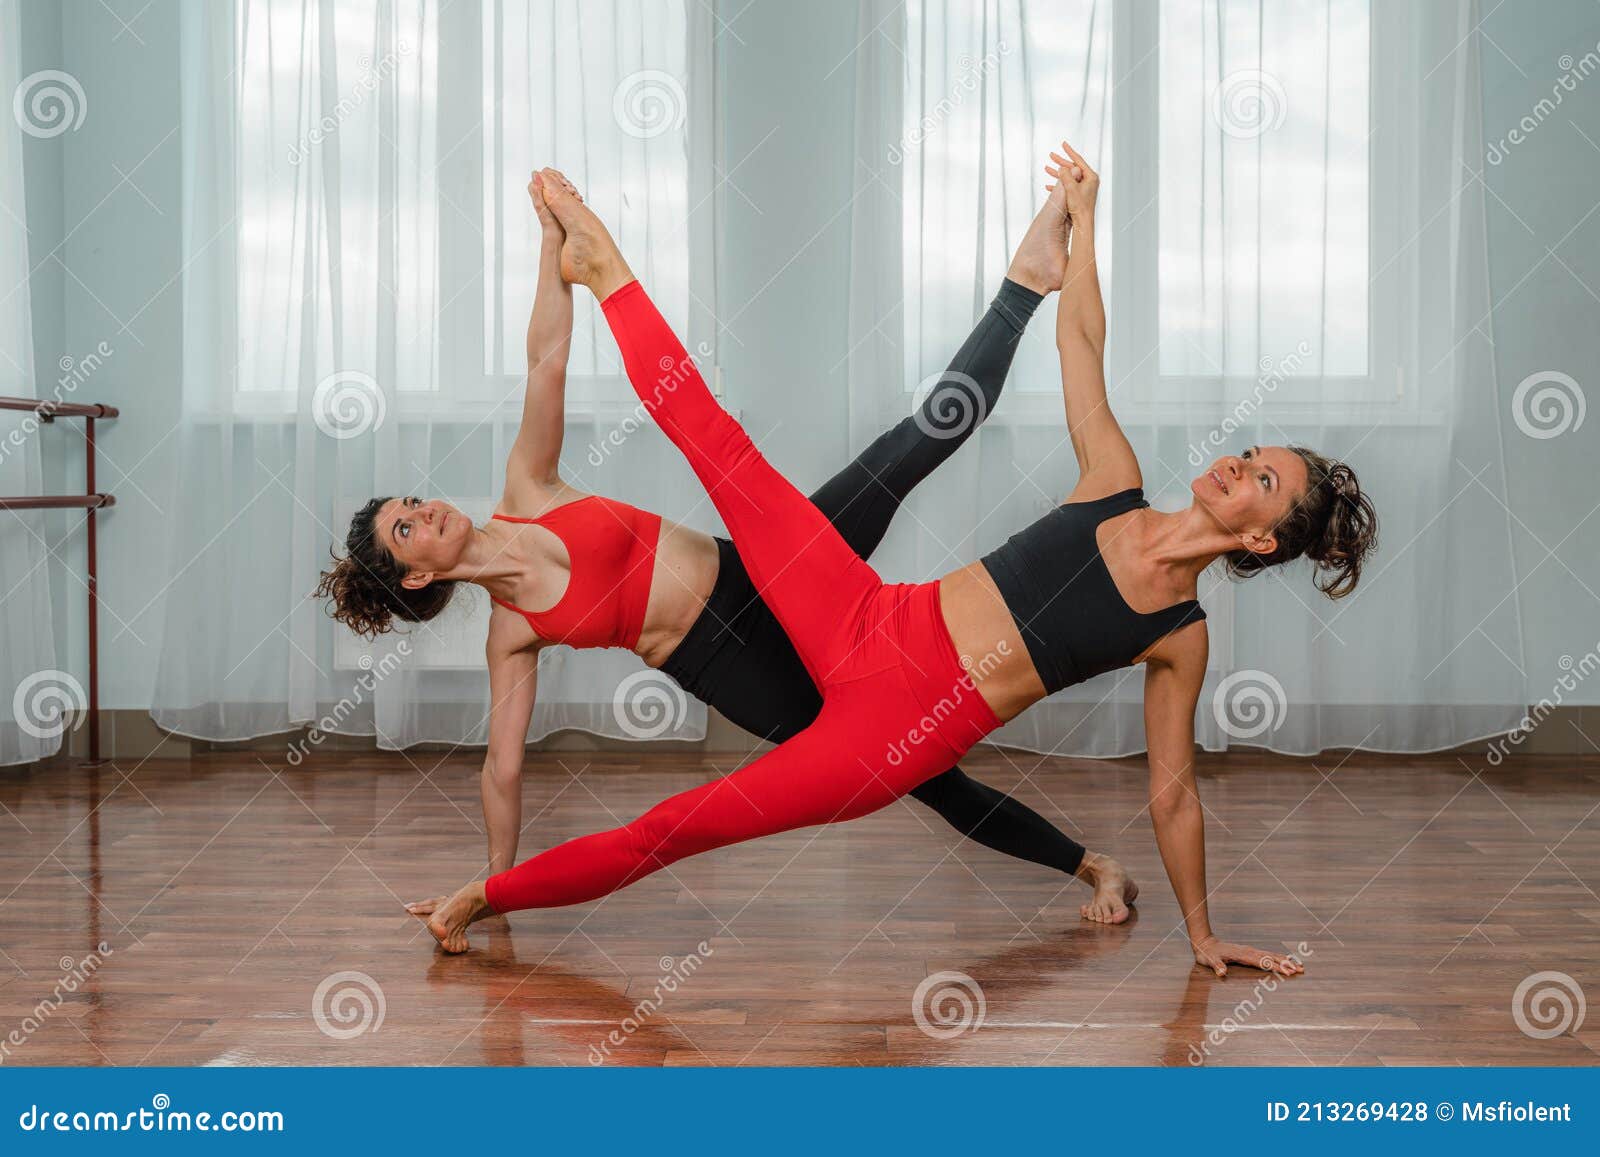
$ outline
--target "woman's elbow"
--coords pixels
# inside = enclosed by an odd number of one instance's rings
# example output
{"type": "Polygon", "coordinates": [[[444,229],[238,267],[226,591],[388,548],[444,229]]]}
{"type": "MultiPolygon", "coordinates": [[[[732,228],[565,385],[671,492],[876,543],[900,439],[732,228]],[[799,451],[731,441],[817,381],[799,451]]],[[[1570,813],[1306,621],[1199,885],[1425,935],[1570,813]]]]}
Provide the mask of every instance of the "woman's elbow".
{"type": "Polygon", "coordinates": [[[1158,828],[1183,823],[1187,819],[1201,815],[1199,800],[1190,792],[1173,783],[1165,790],[1153,796],[1148,807],[1152,821],[1158,828]]]}
{"type": "Polygon", "coordinates": [[[482,776],[484,781],[502,789],[513,787],[520,783],[521,767],[521,760],[492,754],[486,757],[482,769],[482,776]]]}
{"type": "Polygon", "coordinates": [[[1057,326],[1057,345],[1059,353],[1082,354],[1086,352],[1097,359],[1102,358],[1106,339],[1106,329],[1104,324],[1073,320],[1057,326]]]}

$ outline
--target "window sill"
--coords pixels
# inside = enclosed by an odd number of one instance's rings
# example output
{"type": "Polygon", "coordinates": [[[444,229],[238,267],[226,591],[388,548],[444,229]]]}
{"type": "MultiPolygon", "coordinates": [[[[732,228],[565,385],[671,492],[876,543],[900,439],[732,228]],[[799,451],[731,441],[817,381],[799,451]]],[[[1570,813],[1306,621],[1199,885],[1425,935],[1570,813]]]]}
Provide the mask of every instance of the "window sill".
{"type": "MultiPolygon", "coordinates": [[[[398,420],[403,424],[427,424],[437,426],[474,426],[495,422],[516,426],[521,422],[521,404],[491,404],[431,399],[428,404],[402,403],[398,420]]],[[[212,408],[191,412],[190,417],[201,425],[220,425],[226,422],[249,425],[292,425],[304,417],[291,403],[269,404],[251,401],[230,412],[212,408]]],[[[588,422],[654,424],[644,413],[639,402],[629,406],[618,403],[592,403],[568,401],[563,412],[568,425],[588,422]]],[[[742,417],[740,407],[727,407],[728,413],[738,420],[742,417]]]]}
{"type": "MultiPolygon", "coordinates": [[[[1402,401],[1390,404],[1341,404],[1283,403],[1261,407],[1249,415],[1238,417],[1232,408],[1219,403],[1216,407],[1119,403],[1114,396],[1111,400],[1116,419],[1126,429],[1213,429],[1231,418],[1240,430],[1253,428],[1256,422],[1288,427],[1321,426],[1380,426],[1406,428],[1442,427],[1448,425],[1450,418],[1444,410],[1419,408],[1402,401]]],[[[1061,394],[1041,392],[1008,394],[984,424],[1005,427],[1030,427],[1064,423],[1065,418],[1061,394]]]]}

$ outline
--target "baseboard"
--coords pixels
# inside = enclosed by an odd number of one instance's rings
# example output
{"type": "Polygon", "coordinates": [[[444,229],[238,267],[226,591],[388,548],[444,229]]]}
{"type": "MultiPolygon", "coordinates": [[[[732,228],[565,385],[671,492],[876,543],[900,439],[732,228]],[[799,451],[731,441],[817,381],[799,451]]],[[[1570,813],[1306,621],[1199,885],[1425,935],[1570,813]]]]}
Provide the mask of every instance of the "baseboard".
{"type": "MultiPolygon", "coordinates": [[[[284,754],[308,733],[304,729],[235,742],[208,741],[174,734],[158,727],[147,712],[134,709],[101,710],[101,756],[123,760],[154,758],[184,758],[199,753],[235,751],[284,754]]],[[[666,740],[636,741],[603,737],[580,731],[560,731],[528,747],[533,751],[611,752],[750,753],[765,747],[712,709],[707,711],[706,738],[696,741],[666,740]]],[[[320,751],[375,751],[376,745],[372,737],[324,735],[316,745],[320,751]]],[[[64,754],[73,758],[89,757],[89,731],[81,722],[69,732],[64,754]]],[[[408,748],[415,751],[449,751],[456,745],[431,743],[408,748]]]]}
{"type": "MultiPolygon", "coordinates": [[[[233,743],[212,742],[176,735],[159,728],[145,711],[133,709],[102,710],[101,715],[101,755],[122,760],[157,758],[186,758],[193,754],[225,751],[284,752],[307,733],[303,730],[233,743]]],[[[534,751],[722,753],[750,754],[763,747],[715,711],[708,710],[706,738],[698,741],[632,741],[608,738],[577,731],[562,731],[529,746],[534,751]]],[[[1590,755],[1600,753],[1600,706],[1557,707],[1517,744],[1507,746],[1505,754],[1552,755],[1590,755]]],[[[326,750],[372,751],[376,745],[370,737],[325,736],[318,746],[326,750]]],[[[81,723],[68,733],[65,755],[75,758],[88,758],[88,728],[81,723]]],[[[1459,755],[1483,757],[1490,743],[1482,741],[1457,748],[1459,755]]],[[[412,750],[451,750],[451,744],[426,744],[412,750]]]]}

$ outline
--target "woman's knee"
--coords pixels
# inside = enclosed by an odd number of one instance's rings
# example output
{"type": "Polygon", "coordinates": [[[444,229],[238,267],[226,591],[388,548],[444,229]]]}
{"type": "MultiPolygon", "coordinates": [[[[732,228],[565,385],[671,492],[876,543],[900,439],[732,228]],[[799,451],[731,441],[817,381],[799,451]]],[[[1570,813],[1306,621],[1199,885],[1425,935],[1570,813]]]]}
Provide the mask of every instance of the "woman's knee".
{"type": "Polygon", "coordinates": [[[941,810],[950,801],[950,778],[953,772],[948,771],[931,778],[918,785],[909,794],[919,802],[937,811],[941,810]]]}
{"type": "Polygon", "coordinates": [[[707,828],[705,805],[697,800],[685,800],[674,798],[662,802],[627,826],[634,850],[640,857],[652,857],[663,865],[718,845],[707,828]]]}
{"type": "Polygon", "coordinates": [[[635,853],[642,858],[660,857],[669,844],[682,817],[668,806],[669,801],[653,808],[630,823],[626,827],[635,853]]]}

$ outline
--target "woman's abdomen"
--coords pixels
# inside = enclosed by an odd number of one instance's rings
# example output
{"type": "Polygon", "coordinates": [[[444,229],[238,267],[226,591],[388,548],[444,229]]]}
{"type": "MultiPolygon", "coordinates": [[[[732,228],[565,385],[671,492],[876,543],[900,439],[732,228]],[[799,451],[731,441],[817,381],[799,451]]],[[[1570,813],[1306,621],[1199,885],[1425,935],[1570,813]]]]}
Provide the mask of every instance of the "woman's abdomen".
{"type": "Polygon", "coordinates": [[[718,552],[715,540],[706,534],[663,520],[656,549],[650,592],[643,625],[635,650],[650,666],[659,666],[674,651],[684,635],[699,617],[716,582],[718,571],[718,552]]]}
{"type": "Polygon", "coordinates": [[[983,699],[1002,722],[1008,721],[1045,696],[1046,691],[1015,622],[997,587],[981,563],[974,563],[939,579],[940,607],[950,638],[983,699]]]}

